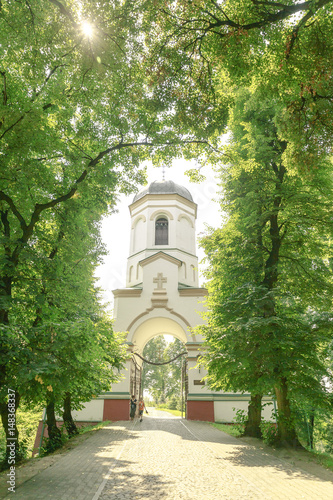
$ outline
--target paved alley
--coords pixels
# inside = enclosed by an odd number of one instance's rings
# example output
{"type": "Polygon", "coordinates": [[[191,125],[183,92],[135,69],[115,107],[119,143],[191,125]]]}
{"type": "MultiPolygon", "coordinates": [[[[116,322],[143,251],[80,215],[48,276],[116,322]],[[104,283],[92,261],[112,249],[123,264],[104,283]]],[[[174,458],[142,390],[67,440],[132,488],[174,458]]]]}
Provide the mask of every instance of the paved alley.
{"type": "Polygon", "coordinates": [[[316,466],[316,475],[297,467],[284,458],[280,458],[219,431],[207,423],[182,420],[164,412],[154,410],[145,416],[142,424],[138,421],[113,423],[94,434],[85,441],[63,455],[52,465],[18,487],[14,494],[9,494],[5,499],[26,500],[96,500],[163,499],[167,500],[276,499],[324,499],[333,498],[333,473],[316,466]]]}

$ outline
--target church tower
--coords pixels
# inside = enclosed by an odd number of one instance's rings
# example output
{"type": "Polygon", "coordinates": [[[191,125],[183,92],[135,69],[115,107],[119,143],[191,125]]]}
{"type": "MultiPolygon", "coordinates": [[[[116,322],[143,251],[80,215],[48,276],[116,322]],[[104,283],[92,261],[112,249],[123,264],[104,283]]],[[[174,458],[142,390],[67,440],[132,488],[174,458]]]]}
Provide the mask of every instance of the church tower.
{"type": "MultiPolygon", "coordinates": [[[[206,373],[203,369],[197,368],[198,357],[202,350],[203,338],[193,331],[194,327],[203,323],[202,314],[205,308],[205,298],[207,290],[198,286],[198,260],[196,254],[195,224],[197,213],[197,206],[187,188],[170,181],[154,182],[134,196],[133,200],[129,207],[131,218],[131,235],[125,288],[114,290],[114,332],[125,332],[129,358],[121,374],[123,378],[109,390],[86,404],[84,409],[73,414],[78,421],[129,420],[129,401],[132,393],[138,398],[141,393],[141,372],[142,360],[136,354],[141,355],[146,344],[154,337],[160,335],[171,335],[182,341],[187,352],[186,361],[187,368],[186,419],[226,422],[232,422],[235,416],[234,408],[246,411],[250,398],[250,394],[225,393],[209,389],[203,379],[206,373]]],[[[269,420],[270,411],[267,406],[266,412],[269,420]]]]}
{"type": "MultiPolygon", "coordinates": [[[[129,255],[127,265],[126,288],[112,291],[115,297],[114,316],[114,330],[127,332],[128,351],[141,354],[147,342],[157,335],[171,334],[183,342],[188,353],[187,362],[189,368],[188,377],[187,413],[189,418],[200,419],[201,412],[205,420],[213,420],[213,411],[211,407],[207,413],[207,402],[191,400],[191,389],[198,391],[198,384],[201,396],[207,389],[201,381],[202,376],[195,367],[202,339],[193,333],[192,328],[204,321],[200,315],[204,308],[203,303],[207,290],[199,287],[198,280],[198,259],[196,253],[195,225],[197,213],[197,206],[188,190],[172,181],[155,182],[136,194],[129,208],[131,217],[131,231],[129,255]]],[[[105,404],[105,418],[113,420],[128,418],[128,400],[132,392],[139,396],[141,359],[133,357],[133,361],[129,361],[126,368],[123,381],[113,387],[105,404]]]]}
{"type": "Polygon", "coordinates": [[[139,287],[143,285],[143,280],[145,260],[160,252],[178,261],[178,281],[179,287],[198,287],[198,260],[196,256],[195,233],[195,224],[197,207],[187,189],[171,181],[155,182],[147,188],[137,194],[129,208],[131,216],[131,228],[130,251],[127,269],[127,287],[139,287]]]}

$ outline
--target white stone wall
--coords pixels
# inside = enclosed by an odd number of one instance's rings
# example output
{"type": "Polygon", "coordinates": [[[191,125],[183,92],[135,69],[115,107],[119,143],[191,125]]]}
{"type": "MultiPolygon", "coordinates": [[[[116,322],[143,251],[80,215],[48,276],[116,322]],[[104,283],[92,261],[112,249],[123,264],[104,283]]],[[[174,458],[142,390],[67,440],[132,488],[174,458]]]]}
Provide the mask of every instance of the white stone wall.
{"type": "MultiPolygon", "coordinates": [[[[227,423],[235,422],[236,412],[238,409],[243,410],[245,415],[247,415],[248,409],[249,397],[245,400],[241,400],[234,395],[230,395],[230,397],[228,400],[227,396],[222,400],[214,400],[214,413],[216,422],[227,423]],[[235,407],[236,411],[233,410],[235,407]]],[[[271,404],[264,407],[262,413],[262,417],[264,420],[274,422],[275,419],[272,415],[272,410],[274,410],[274,406],[272,401],[266,402],[271,404]]]]}
{"type": "Polygon", "coordinates": [[[104,399],[96,399],[89,402],[85,403],[85,407],[79,411],[72,411],[72,416],[75,421],[90,422],[96,422],[103,421],[104,399]]]}

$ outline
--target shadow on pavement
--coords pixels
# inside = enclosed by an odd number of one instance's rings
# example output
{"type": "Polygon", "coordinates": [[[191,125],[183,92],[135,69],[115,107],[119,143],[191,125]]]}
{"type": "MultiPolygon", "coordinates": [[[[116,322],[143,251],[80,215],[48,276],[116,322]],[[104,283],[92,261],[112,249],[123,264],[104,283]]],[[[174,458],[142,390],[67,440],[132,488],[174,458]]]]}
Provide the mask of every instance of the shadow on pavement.
{"type": "Polygon", "coordinates": [[[127,469],[133,462],[120,460],[116,460],[112,470],[112,480],[108,481],[105,488],[101,494],[98,500],[122,500],[125,498],[133,498],[138,499],[145,498],[162,498],[167,495],[167,491],[170,489],[171,483],[164,480],[162,475],[152,474],[143,474],[141,471],[140,474],[135,474],[127,469]]]}
{"type": "MultiPolygon", "coordinates": [[[[209,422],[189,421],[176,418],[165,417],[160,416],[149,419],[144,426],[144,422],[138,425],[143,426],[141,430],[152,431],[157,429],[180,436],[183,440],[200,441],[204,442],[209,447],[210,444],[220,444],[224,446],[223,456],[216,458],[219,460],[225,460],[231,465],[245,467],[257,468],[262,467],[274,469],[276,471],[283,471],[289,479],[299,478],[333,483],[333,472],[316,463],[309,452],[283,449],[269,449],[265,444],[258,445],[250,444],[241,438],[237,438],[229,435],[211,426],[209,422]]],[[[219,453],[215,447],[215,453],[219,453]]]]}

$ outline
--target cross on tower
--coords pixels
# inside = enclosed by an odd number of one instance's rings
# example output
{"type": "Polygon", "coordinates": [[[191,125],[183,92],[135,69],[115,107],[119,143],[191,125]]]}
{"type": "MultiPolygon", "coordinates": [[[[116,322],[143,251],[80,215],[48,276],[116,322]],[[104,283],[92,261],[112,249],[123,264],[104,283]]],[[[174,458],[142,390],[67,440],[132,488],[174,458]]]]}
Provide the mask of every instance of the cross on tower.
{"type": "Polygon", "coordinates": [[[167,278],[165,277],[163,277],[163,273],[158,273],[156,278],[153,278],[153,282],[156,283],[157,283],[157,285],[156,289],[161,290],[165,290],[165,289],[162,284],[167,282],[167,278]]]}

